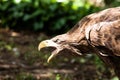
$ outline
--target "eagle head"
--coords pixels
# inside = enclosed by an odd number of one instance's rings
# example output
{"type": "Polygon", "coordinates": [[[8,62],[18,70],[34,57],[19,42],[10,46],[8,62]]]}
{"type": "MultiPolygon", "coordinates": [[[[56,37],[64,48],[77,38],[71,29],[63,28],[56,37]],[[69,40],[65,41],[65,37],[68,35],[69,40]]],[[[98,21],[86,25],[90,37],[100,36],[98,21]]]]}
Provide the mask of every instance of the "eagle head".
{"type": "Polygon", "coordinates": [[[80,55],[82,54],[80,52],[77,48],[73,47],[72,41],[71,43],[70,40],[68,36],[69,35],[63,34],[62,35],[58,35],[58,36],[51,38],[53,39],[45,40],[39,43],[38,48],[39,52],[41,49],[48,47],[46,48],[55,48],[52,52],[50,56],[47,61],[47,62],[51,62],[49,61],[58,54],[62,52],[60,51],[67,50],[74,52],[72,53],[76,53],[80,55]],[[69,42],[68,43],[68,41],[69,41],[69,42]]]}

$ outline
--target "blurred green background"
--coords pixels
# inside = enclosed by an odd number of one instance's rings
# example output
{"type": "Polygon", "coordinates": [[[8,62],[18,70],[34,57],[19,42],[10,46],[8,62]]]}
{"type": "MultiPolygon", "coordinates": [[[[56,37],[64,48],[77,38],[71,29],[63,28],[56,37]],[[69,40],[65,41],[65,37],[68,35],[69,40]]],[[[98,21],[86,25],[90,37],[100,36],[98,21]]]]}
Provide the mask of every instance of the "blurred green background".
{"type": "MultiPolygon", "coordinates": [[[[66,32],[74,26],[79,20],[85,16],[98,11],[108,8],[113,7],[120,6],[120,0],[0,0],[0,51],[1,53],[0,62],[3,64],[4,63],[10,66],[13,66],[13,61],[15,66],[16,64],[17,68],[15,67],[15,71],[10,71],[8,70],[8,72],[4,74],[0,73],[1,77],[0,78],[3,79],[27,80],[118,80],[118,79],[114,74],[112,69],[106,68],[99,58],[95,55],[88,55],[81,57],[76,57],[68,58],[61,56],[62,58],[59,59],[48,64],[46,61],[48,57],[51,54],[45,54],[41,52],[38,52],[37,49],[38,43],[42,40],[50,38],[53,36],[66,32]],[[8,75],[8,77],[5,76],[8,75]],[[2,63],[1,60],[3,61],[2,63]],[[13,75],[10,74],[12,73],[13,75]]],[[[6,71],[6,67],[3,66],[2,69],[3,67],[6,71]]],[[[10,69],[14,68],[9,67],[10,69]]]]}
{"type": "Polygon", "coordinates": [[[82,18],[87,15],[100,10],[108,7],[119,6],[120,4],[119,0],[104,0],[106,1],[98,0],[100,1],[94,0],[0,0],[0,15],[1,23],[2,27],[8,27],[14,29],[23,30],[27,29],[37,31],[42,31],[52,35],[55,34],[59,34],[67,31],[72,27],[82,18]]]}

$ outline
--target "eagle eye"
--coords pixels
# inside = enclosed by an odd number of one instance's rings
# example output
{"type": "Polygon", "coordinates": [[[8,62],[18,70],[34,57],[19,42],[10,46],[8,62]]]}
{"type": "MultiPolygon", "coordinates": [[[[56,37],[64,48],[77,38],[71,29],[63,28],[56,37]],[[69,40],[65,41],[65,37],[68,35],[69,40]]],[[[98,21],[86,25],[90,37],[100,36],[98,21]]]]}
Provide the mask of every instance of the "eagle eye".
{"type": "Polygon", "coordinates": [[[54,42],[59,42],[59,39],[55,39],[57,40],[54,40],[54,42]]]}
{"type": "Polygon", "coordinates": [[[56,43],[60,43],[65,42],[65,41],[58,39],[57,38],[54,42],[56,43]]]}

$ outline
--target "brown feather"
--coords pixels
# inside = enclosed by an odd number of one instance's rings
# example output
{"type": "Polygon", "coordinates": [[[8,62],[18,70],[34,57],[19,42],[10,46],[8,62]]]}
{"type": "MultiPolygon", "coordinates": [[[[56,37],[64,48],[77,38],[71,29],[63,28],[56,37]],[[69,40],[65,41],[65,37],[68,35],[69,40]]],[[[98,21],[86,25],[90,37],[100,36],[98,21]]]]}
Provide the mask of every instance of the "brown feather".
{"type": "Polygon", "coordinates": [[[102,11],[95,13],[92,14],[85,17],[76,24],[71,30],[64,34],[60,35],[57,36],[51,39],[49,40],[51,40],[58,45],[60,45],[60,47],[65,47],[62,50],[65,48],[66,49],[70,49],[72,53],[73,52],[80,51],[80,53],[84,54],[85,53],[92,52],[97,54],[103,61],[114,69],[119,78],[120,78],[120,7],[115,7],[117,8],[112,8],[106,9],[102,11]]]}

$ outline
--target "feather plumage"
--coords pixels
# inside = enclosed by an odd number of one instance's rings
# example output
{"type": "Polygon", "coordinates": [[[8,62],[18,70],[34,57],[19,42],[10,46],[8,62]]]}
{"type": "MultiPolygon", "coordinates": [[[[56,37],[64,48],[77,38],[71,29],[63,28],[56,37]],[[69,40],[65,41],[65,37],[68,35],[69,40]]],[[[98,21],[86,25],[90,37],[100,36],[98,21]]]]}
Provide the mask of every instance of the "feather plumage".
{"type": "MultiPolygon", "coordinates": [[[[49,40],[43,42],[45,43],[49,43],[51,41],[56,44],[60,46],[58,47],[62,50],[60,51],[59,49],[59,54],[61,51],[65,49],[78,54],[84,54],[89,52],[93,52],[97,54],[102,60],[114,69],[119,78],[120,78],[120,7],[115,7],[117,8],[112,8],[106,9],[102,11],[95,13],[89,15],[85,17],[76,24],[71,30],[64,34],[60,35],[57,36],[49,40]]],[[[43,46],[45,47],[49,47],[50,44],[47,44],[43,46]]],[[[56,48],[55,51],[57,52],[58,48],[56,48]]],[[[53,46],[51,47],[55,47],[57,46],[53,46]]],[[[58,53],[54,53],[54,54],[58,54],[58,53]]],[[[41,48],[40,45],[39,48],[41,48]]],[[[41,46],[41,43],[40,44],[41,46]]]]}

